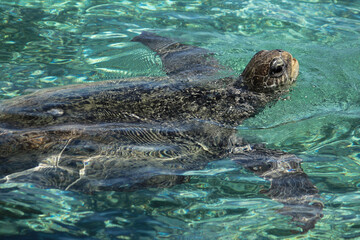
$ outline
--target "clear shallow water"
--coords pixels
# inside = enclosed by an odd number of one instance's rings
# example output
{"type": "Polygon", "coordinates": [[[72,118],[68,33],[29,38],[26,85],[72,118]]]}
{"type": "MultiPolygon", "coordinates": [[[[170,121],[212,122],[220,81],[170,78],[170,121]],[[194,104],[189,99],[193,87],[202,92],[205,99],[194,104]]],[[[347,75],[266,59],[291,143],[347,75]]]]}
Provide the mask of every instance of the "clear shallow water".
{"type": "Polygon", "coordinates": [[[66,237],[96,239],[155,239],[167,238],[190,239],[290,239],[353,239],[360,238],[359,210],[360,136],[360,100],[358,92],[360,85],[360,3],[352,1],[122,1],[5,1],[0,2],[0,98],[10,98],[40,88],[105,79],[149,75],[156,76],[163,75],[160,60],[144,47],[129,40],[144,30],[155,30],[160,34],[212,50],[221,63],[230,67],[237,73],[241,72],[253,54],[259,50],[281,48],[290,52],[299,60],[301,73],[297,83],[288,97],[267,108],[255,118],[250,119],[239,127],[239,133],[269,146],[296,154],[304,160],[303,168],[320,192],[325,204],[324,216],[317,224],[315,229],[304,235],[299,235],[289,231],[297,228],[285,217],[275,212],[283,206],[259,193],[268,183],[229,161],[223,160],[210,164],[206,170],[196,173],[191,182],[166,189],[150,189],[127,193],[106,192],[91,195],[55,190],[39,189],[30,185],[1,185],[0,235],[10,238],[61,238],[66,237]]]}

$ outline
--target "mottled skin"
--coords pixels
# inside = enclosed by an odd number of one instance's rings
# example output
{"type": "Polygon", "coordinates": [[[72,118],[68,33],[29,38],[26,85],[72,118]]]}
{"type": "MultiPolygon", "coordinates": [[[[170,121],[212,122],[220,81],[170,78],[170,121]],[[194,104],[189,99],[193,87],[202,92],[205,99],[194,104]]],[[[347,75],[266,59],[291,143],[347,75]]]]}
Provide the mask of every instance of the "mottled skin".
{"type": "Polygon", "coordinates": [[[249,91],[243,88],[235,88],[236,81],[231,81],[226,85],[220,84],[204,85],[192,82],[173,82],[170,77],[162,78],[141,78],[131,79],[127,81],[117,80],[44,90],[12,100],[4,102],[0,115],[0,127],[13,128],[34,127],[54,125],[74,122],[83,124],[117,122],[139,123],[172,122],[181,122],[198,119],[234,126],[238,125],[242,120],[252,116],[272,98],[268,95],[249,91]]]}
{"type": "Polygon", "coordinates": [[[0,106],[0,174],[3,182],[32,182],[40,186],[88,192],[100,190],[132,190],[141,187],[168,187],[188,180],[186,170],[203,169],[208,162],[223,158],[230,158],[256,174],[270,181],[272,186],[263,193],[285,205],[282,214],[292,216],[293,220],[300,223],[304,232],[314,227],[317,220],[321,218],[323,205],[318,200],[318,191],[301,168],[300,159],[293,155],[278,151],[270,150],[261,145],[250,144],[237,135],[235,127],[245,119],[255,115],[270,102],[276,100],[287,91],[298,75],[299,64],[289,53],[281,50],[261,51],[253,57],[240,77],[215,78],[223,68],[205,49],[179,43],[167,38],[150,33],[143,33],[133,39],[146,45],[160,56],[167,77],[151,78],[147,77],[108,81],[41,90],[35,93],[2,102],[0,106]]]}

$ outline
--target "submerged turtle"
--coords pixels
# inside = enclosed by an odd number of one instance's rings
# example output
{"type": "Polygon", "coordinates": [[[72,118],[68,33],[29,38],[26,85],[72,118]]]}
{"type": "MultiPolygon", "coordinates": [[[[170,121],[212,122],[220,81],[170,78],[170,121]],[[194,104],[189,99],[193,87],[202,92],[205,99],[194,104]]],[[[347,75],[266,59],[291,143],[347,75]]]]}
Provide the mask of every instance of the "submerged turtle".
{"type": "Polygon", "coordinates": [[[187,181],[190,177],[185,171],[204,168],[210,161],[225,158],[229,158],[241,164],[247,169],[272,182],[269,190],[263,192],[270,197],[286,205],[281,214],[293,216],[294,221],[301,222],[304,231],[310,230],[321,216],[323,205],[318,200],[318,191],[301,168],[300,159],[293,155],[278,151],[270,150],[261,145],[250,144],[237,135],[235,127],[244,120],[255,115],[270,102],[276,100],[287,91],[297,78],[299,67],[298,61],[289,53],[283,50],[261,51],[254,56],[239,77],[224,77],[217,79],[223,68],[207,50],[197,47],[176,42],[170,39],[146,31],[132,40],[144,44],[160,56],[167,77],[143,77],[99,82],[40,90],[35,93],[4,101],[0,104],[0,176],[3,182],[31,182],[40,186],[88,192],[100,190],[127,190],[142,187],[165,187],[187,181]]]}

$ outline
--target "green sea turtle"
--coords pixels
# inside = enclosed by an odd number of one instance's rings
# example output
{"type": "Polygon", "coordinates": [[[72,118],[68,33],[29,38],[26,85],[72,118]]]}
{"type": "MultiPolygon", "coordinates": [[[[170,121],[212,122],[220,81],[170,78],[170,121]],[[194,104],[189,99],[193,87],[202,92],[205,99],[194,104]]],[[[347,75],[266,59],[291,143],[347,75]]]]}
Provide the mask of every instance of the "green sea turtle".
{"type": "Polygon", "coordinates": [[[235,128],[245,119],[253,116],[266,106],[269,102],[274,101],[287,92],[298,76],[299,62],[284,50],[260,51],[252,58],[239,78],[231,76],[218,78],[219,74],[224,69],[208,51],[202,48],[179,43],[171,39],[148,32],[144,32],[132,40],[144,44],[160,56],[167,77],[143,77],[99,82],[40,90],[34,93],[2,102],[0,106],[0,176],[3,182],[31,182],[43,187],[53,187],[62,189],[89,192],[100,190],[129,190],[141,187],[166,187],[189,180],[188,170],[203,169],[211,161],[224,158],[232,159],[259,176],[271,181],[271,187],[263,193],[285,205],[282,214],[292,216],[294,221],[300,222],[304,231],[313,228],[317,220],[321,218],[323,205],[318,199],[318,191],[301,168],[300,159],[293,155],[279,151],[267,149],[263,146],[249,143],[238,135],[235,128]]]}

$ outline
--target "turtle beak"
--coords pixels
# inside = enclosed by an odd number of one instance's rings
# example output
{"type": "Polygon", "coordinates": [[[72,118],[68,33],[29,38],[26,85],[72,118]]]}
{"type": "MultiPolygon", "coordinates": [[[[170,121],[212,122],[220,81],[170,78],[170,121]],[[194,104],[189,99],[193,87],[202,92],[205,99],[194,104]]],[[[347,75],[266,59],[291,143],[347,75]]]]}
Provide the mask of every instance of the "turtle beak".
{"type": "Polygon", "coordinates": [[[294,82],[295,81],[299,73],[299,63],[296,58],[292,58],[292,63],[291,76],[291,80],[292,78],[294,82]]]}

